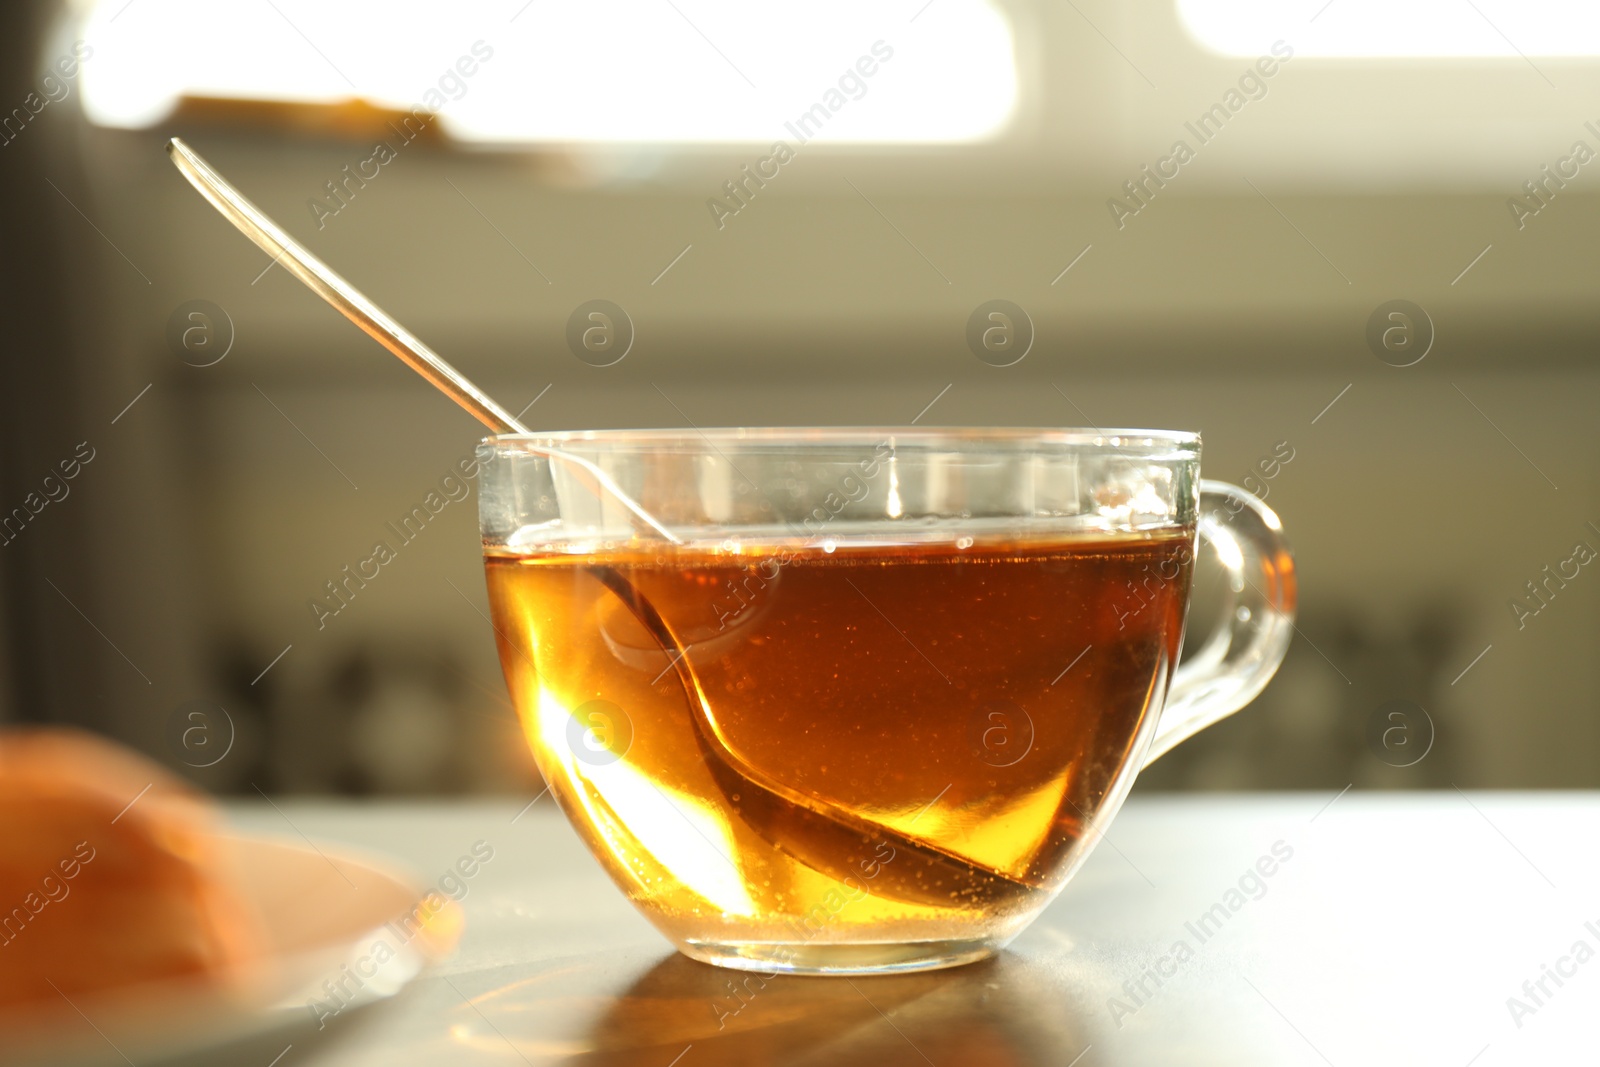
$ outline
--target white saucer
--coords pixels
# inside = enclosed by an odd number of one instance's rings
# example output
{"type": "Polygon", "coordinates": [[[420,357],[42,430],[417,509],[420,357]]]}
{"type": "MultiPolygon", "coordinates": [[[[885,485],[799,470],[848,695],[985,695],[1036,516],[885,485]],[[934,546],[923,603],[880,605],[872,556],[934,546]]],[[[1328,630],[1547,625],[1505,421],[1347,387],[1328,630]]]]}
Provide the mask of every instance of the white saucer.
{"type": "Polygon", "coordinates": [[[459,906],[435,896],[427,906],[417,881],[349,853],[265,838],[231,837],[226,840],[244,889],[263,917],[269,949],[265,960],[244,979],[245,994],[176,981],[66,999],[56,1012],[32,1004],[27,1011],[0,1015],[0,1063],[82,1067],[250,1062],[265,1066],[293,1046],[297,1051],[321,1042],[362,1009],[395,996],[425,968],[453,951],[463,923],[459,906]]]}

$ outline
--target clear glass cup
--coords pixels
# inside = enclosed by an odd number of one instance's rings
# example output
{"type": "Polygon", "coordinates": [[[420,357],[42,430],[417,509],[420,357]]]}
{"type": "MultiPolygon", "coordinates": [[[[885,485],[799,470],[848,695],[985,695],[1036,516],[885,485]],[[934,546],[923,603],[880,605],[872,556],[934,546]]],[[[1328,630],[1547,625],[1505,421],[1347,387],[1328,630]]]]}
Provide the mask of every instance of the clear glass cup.
{"type": "Polygon", "coordinates": [[[1275,672],[1290,642],[1295,596],[1293,561],[1275,514],[1237,486],[1200,480],[1198,434],[1151,430],[865,429],[595,431],[490,437],[480,448],[480,510],[490,601],[504,672],[538,764],[562,810],[622,891],[686,955],[719,965],[766,972],[857,973],[943,967],[992,955],[1049,904],[1093,848],[1142,767],[1194,732],[1249,703],[1275,672]],[[1231,579],[1225,610],[1209,642],[1178,666],[1197,550],[1207,543],[1231,579]]]}

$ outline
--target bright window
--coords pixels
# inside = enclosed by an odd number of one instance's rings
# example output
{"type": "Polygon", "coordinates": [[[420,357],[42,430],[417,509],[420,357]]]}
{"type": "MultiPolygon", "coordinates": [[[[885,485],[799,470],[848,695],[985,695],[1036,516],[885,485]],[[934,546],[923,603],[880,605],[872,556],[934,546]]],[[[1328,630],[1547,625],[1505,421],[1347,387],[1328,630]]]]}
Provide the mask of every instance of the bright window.
{"type": "Polygon", "coordinates": [[[896,3],[826,0],[750,3],[719,0],[511,0],[502,3],[291,0],[95,0],[82,35],[95,50],[82,75],[86,111],[100,125],[140,128],[162,121],[185,95],[259,100],[333,103],[355,97],[407,110],[430,101],[450,135],[475,142],[795,142],[789,127],[810,113],[807,140],[896,143],[972,141],[994,135],[1009,122],[1018,94],[1012,34],[1007,18],[987,0],[910,0],[896,3]]]}
{"type": "Polygon", "coordinates": [[[1176,0],[1182,23],[1206,47],[1228,55],[1257,56],[1266,53],[1275,40],[1283,40],[1303,57],[1511,57],[1600,56],[1600,5],[1593,0],[1292,0],[1176,0]]]}

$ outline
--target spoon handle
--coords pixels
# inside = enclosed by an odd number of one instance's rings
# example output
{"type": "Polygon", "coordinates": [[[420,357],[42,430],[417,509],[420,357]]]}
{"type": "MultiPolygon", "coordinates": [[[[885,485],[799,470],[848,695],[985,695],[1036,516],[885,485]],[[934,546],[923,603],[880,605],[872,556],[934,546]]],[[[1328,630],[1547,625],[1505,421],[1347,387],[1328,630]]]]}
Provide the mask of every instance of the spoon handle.
{"type": "MultiPolygon", "coordinates": [[[[527,428],[419,339],[291,237],[180,139],[172,138],[167,150],[176,167],[221,214],[301,281],[378,342],[497,434],[529,434],[527,428]]],[[[534,445],[534,449],[580,473],[594,492],[618,502],[653,534],[675,545],[683,542],[640,505],[598,465],[554,447],[534,445]]]]}
{"type": "Polygon", "coordinates": [[[525,427],[462,374],[288,234],[209,165],[179,138],[172,138],[167,149],[174,164],[207,200],[245,235],[351,321],[496,433],[528,433],[525,427]]]}

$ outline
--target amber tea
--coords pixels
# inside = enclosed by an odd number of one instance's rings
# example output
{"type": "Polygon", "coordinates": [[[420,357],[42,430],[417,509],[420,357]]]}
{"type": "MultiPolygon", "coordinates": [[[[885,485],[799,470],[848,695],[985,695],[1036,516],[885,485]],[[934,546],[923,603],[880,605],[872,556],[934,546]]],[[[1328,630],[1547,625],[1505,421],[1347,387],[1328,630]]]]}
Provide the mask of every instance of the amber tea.
{"type": "Polygon", "coordinates": [[[732,942],[776,945],[800,962],[830,944],[957,942],[974,920],[1024,923],[1073,869],[1070,857],[1095,813],[1129,776],[1164,695],[1183,635],[1195,531],[1181,526],[1150,533],[1085,533],[1032,543],[986,543],[691,546],[605,554],[490,554],[488,582],[501,656],[521,717],[554,795],[635,903],[675,942],[717,951],[720,926],[737,923],[732,942]]]}

